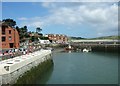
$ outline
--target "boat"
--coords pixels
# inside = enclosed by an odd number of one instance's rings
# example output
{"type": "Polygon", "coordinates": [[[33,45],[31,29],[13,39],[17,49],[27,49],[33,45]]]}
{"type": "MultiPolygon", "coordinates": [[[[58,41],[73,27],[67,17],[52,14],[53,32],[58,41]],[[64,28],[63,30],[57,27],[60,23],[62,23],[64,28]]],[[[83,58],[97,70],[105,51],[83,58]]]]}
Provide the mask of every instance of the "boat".
{"type": "Polygon", "coordinates": [[[65,48],[65,50],[74,50],[74,49],[69,43],[68,47],[65,48]]]}
{"type": "Polygon", "coordinates": [[[89,50],[85,48],[84,47],[83,52],[89,52],[91,50],[89,50]]]}

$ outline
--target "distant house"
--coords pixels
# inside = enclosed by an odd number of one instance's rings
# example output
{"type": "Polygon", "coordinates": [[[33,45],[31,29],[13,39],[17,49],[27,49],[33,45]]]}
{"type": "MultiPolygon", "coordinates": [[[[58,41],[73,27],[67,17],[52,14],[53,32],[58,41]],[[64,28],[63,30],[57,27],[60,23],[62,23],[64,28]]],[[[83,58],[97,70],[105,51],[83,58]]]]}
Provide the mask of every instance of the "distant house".
{"type": "Polygon", "coordinates": [[[15,48],[19,48],[20,45],[19,40],[19,35],[17,30],[1,22],[0,23],[0,33],[1,31],[0,36],[0,49],[4,49],[15,48]]]}
{"type": "Polygon", "coordinates": [[[68,41],[68,37],[66,35],[60,34],[47,34],[44,36],[49,38],[49,40],[51,40],[56,43],[67,43],[68,41]]]}
{"type": "Polygon", "coordinates": [[[41,37],[43,35],[39,33],[29,33],[29,36],[32,37],[41,37]]]}
{"type": "Polygon", "coordinates": [[[39,38],[38,38],[40,43],[43,44],[50,44],[50,41],[48,40],[42,40],[39,38]]]}

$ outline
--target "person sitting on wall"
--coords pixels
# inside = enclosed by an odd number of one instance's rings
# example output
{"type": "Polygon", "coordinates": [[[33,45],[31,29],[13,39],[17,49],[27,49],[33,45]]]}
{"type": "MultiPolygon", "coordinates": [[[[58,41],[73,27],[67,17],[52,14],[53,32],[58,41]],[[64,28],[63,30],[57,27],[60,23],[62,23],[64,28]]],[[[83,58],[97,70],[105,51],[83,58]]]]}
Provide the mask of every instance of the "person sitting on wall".
{"type": "Polygon", "coordinates": [[[10,58],[13,58],[13,52],[10,53],[10,58]]]}
{"type": "Polygon", "coordinates": [[[26,50],[24,48],[23,50],[23,54],[25,55],[26,54],[26,50]]]}
{"type": "Polygon", "coordinates": [[[4,57],[4,52],[2,53],[3,55],[4,57]]]}

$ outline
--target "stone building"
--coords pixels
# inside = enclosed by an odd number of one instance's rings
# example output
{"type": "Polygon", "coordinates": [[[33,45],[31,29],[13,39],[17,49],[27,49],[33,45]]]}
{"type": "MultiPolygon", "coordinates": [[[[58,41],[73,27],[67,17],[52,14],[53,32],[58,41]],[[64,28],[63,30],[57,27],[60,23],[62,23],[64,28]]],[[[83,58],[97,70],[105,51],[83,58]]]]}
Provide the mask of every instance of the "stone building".
{"type": "Polygon", "coordinates": [[[50,38],[48,39],[54,41],[52,42],[61,43],[67,43],[68,41],[68,37],[66,35],[60,34],[47,34],[44,36],[50,38]]]}
{"type": "Polygon", "coordinates": [[[15,48],[19,48],[20,43],[19,42],[19,35],[17,30],[7,25],[2,23],[1,21],[0,23],[0,49],[4,49],[15,48]]]}

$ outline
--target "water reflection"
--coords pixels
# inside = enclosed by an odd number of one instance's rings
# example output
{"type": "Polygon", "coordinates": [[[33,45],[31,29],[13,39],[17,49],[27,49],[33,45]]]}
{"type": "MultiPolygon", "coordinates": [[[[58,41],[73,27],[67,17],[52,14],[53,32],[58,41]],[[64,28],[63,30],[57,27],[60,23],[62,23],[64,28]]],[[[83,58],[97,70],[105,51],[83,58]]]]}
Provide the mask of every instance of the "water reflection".
{"type": "Polygon", "coordinates": [[[59,53],[53,53],[54,67],[55,68],[51,68],[45,75],[43,75],[42,79],[37,79],[37,84],[114,84],[118,83],[118,60],[117,55],[111,53],[111,54],[103,52],[90,52],[86,53],[79,51],[78,52],[74,51],[63,51],[59,53]]]}
{"type": "Polygon", "coordinates": [[[76,52],[80,52],[82,51],[70,50],[62,50],[61,53],[63,52],[64,53],[69,53],[76,52]]]}

